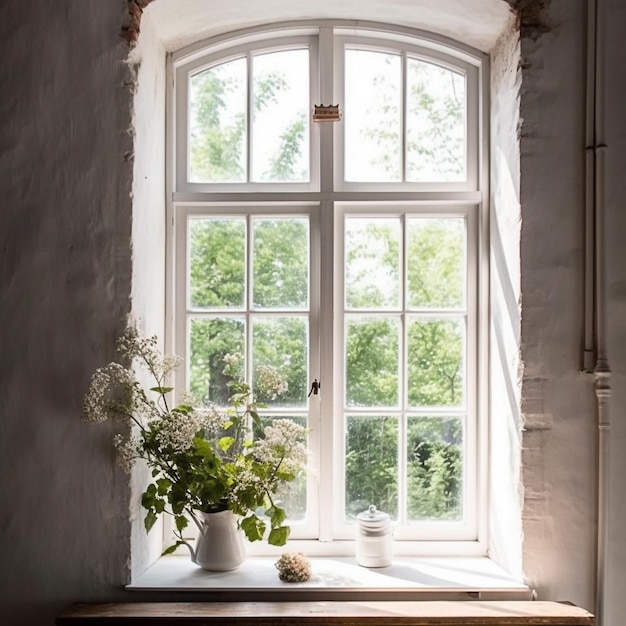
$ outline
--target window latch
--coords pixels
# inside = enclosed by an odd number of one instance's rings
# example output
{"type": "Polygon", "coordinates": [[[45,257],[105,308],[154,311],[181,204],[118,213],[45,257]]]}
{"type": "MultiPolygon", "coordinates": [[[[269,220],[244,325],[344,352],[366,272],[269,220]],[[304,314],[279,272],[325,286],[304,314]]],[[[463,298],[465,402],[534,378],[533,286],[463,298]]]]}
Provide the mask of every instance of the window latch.
{"type": "Polygon", "coordinates": [[[321,382],[320,382],[316,379],[315,378],[311,385],[311,388],[309,392],[307,397],[311,397],[311,394],[316,395],[318,395],[319,391],[321,388],[321,382]]]}

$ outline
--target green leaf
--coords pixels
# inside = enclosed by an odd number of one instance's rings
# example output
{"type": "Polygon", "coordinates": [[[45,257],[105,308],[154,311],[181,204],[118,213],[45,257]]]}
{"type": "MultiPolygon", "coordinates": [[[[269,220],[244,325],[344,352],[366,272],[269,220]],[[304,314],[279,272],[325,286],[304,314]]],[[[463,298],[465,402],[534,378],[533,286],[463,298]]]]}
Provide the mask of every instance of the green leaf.
{"type": "Polygon", "coordinates": [[[178,531],[181,532],[188,526],[188,521],[186,517],[182,515],[176,515],[175,518],[175,524],[178,531]]]}
{"type": "Polygon", "coordinates": [[[235,439],[232,437],[222,437],[218,442],[218,446],[222,451],[227,452],[232,446],[235,442],[235,439]]]}
{"type": "Polygon", "coordinates": [[[277,506],[273,506],[266,510],[266,514],[270,517],[272,528],[276,528],[280,526],[285,521],[286,517],[285,510],[277,506]]]}
{"type": "Polygon", "coordinates": [[[172,512],[176,515],[180,515],[183,511],[185,507],[186,503],[186,500],[176,500],[178,501],[173,501],[171,504],[172,508],[172,512]]]}
{"type": "Polygon", "coordinates": [[[173,553],[179,546],[184,544],[185,542],[181,540],[179,540],[174,544],[170,546],[165,550],[162,552],[161,556],[165,556],[173,553]]]}
{"type": "Polygon", "coordinates": [[[149,509],[153,507],[156,499],[156,487],[151,483],[146,491],[142,494],[141,503],[144,508],[149,509]],[[150,487],[154,487],[151,491],[150,487]]]}
{"type": "Polygon", "coordinates": [[[157,515],[153,509],[149,509],[144,520],[144,525],[147,533],[149,532],[157,521],[157,515]]]}
{"type": "Polygon", "coordinates": [[[172,485],[172,483],[169,479],[165,478],[159,478],[156,482],[158,488],[157,491],[159,496],[163,496],[167,494],[168,491],[172,485]]]}
{"type": "Polygon", "coordinates": [[[151,387],[150,390],[159,394],[164,395],[169,392],[173,390],[173,387],[151,387]]]}
{"type": "Polygon", "coordinates": [[[262,539],[265,528],[265,523],[254,514],[253,514],[241,520],[241,527],[250,542],[262,539]]]}
{"type": "Polygon", "coordinates": [[[286,544],[288,538],[290,533],[290,528],[286,526],[283,526],[278,528],[273,528],[270,532],[268,538],[268,543],[272,545],[278,546],[282,546],[286,544]]]}

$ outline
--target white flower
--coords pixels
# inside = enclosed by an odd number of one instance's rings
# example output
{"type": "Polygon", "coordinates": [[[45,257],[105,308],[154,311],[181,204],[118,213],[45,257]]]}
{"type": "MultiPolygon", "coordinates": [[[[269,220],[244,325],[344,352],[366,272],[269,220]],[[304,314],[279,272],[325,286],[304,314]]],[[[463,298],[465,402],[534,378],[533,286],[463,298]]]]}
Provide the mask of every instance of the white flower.
{"type": "Polygon", "coordinates": [[[187,412],[174,410],[163,416],[156,425],[156,433],[155,438],[160,448],[174,453],[178,452],[182,452],[193,446],[195,436],[203,427],[205,415],[201,412],[195,411],[187,412]]]}
{"type": "Polygon", "coordinates": [[[124,438],[121,434],[116,434],[114,438],[113,442],[117,452],[117,461],[121,468],[128,473],[131,471],[135,460],[139,457],[138,451],[140,444],[138,440],[132,437],[129,439],[124,438]]]}
{"type": "Polygon", "coordinates": [[[180,365],[183,361],[180,357],[173,355],[163,355],[158,348],[158,340],[156,336],[145,338],[140,337],[135,328],[128,328],[118,341],[117,348],[121,355],[128,359],[139,359],[159,383],[162,384],[167,374],[180,365]]]}
{"type": "Polygon", "coordinates": [[[237,476],[237,480],[232,487],[229,496],[236,508],[238,507],[244,510],[248,509],[246,502],[246,496],[243,501],[239,498],[247,491],[251,489],[255,492],[263,493],[265,485],[259,476],[245,467],[237,476]]]}
{"type": "Polygon", "coordinates": [[[306,463],[308,454],[305,446],[306,436],[306,429],[292,420],[286,419],[277,419],[264,429],[264,438],[255,440],[253,455],[258,461],[276,465],[280,463],[281,469],[296,474],[306,463]]]}
{"type": "Polygon", "coordinates": [[[262,365],[258,367],[256,379],[256,391],[261,397],[273,400],[279,395],[287,391],[288,387],[288,383],[282,377],[279,371],[274,367],[266,365],[262,365]]]}
{"type": "Polygon", "coordinates": [[[109,365],[99,368],[93,374],[89,388],[83,400],[82,415],[84,420],[92,422],[102,422],[113,416],[124,414],[132,410],[132,391],[135,380],[132,372],[117,363],[110,363],[109,365]]]}

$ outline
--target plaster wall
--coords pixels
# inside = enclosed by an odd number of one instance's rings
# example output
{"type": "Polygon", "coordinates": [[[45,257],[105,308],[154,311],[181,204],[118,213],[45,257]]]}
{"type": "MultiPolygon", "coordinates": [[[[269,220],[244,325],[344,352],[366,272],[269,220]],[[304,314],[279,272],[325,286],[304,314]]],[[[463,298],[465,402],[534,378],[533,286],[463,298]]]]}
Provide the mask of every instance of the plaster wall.
{"type": "MultiPolygon", "coordinates": [[[[53,624],[55,614],[72,601],[132,600],[120,588],[128,581],[131,531],[128,479],[116,466],[110,443],[114,428],[80,423],[80,400],[93,370],[114,358],[113,346],[129,315],[160,299],[160,285],[143,282],[152,271],[132,273],[133,247],[141,212],[163,204],[146,189],[140,191],[131,135],[133,96],[125,42],[117,35],[128,14],[126,0],[61,0],[46,2],[9,0],[0,4],[0,33],[4,51],[0,65],[0,198],[0,477],[0,613],[9,625],[53,624]],[[131,192],[144,204],[133,208],[131,192]]],[[[568,600],[593,610],[595,531],[596,432],[593,382],[581,373],[582,323],[585,0],[551,0],[544,11],[548,32],[525,30],[520,42],[521,90],[520,178],[517,182],[514,146],[498,141],[494,167],[511,178],[494,191],[497,226],[502,242],[497,271],[507,268],[496,287],[500,307],[509,317],[509,336],[516,337],[515,304],[521,294],[519,370],[510,346],[501,355],[500,371],[523,375],[520,402],[524,422],[522,469],[525,490],[522,567],[542,598],[568,600]],[[521,228],[521,245],[509,234],[521,228]],[[518,292],[515,263],[520,263],[518,292]]],[[[626,429],[623,418],[626,375],[624,218],[626,133],[626,86],[621,64],[626,52],[625,9],[620,0],[605,0],[611,10],[605,41],[607,53],[607,238],[610,362],[613,371],[609,626],[620,626],[626,605],[624,594],[626,545],[626,499],[620,479],[626,467],[626,429]]],[[[496,94],[497,120],[508,123],[517,78],[510,75],[512,89],[496,94]]],[[[501,396],[511,437],[515,432],[515,388],[501,396]]],[[[148,151],[153,144],[137,129],[137,145],[148,151]]],[[[158,183],[158,159],[143,174],[158,183]]],[[[162,226],[148,218],[147,229],[157,237],[162,226]]],[[[155,67],[152,88],[158,92],[161,79],[155,67]]],[[[161,321],[145,317],[146,328],[157,328],[161,321]]],[[[514,59],[514,39],[504,44],[514,59]]]]}
{"type": "MultiPolygon", "coordinates": [[[[165,257],[166,225],[165,186],[165,85],[166,79],[165,52],[153,29],[150,17],[146,15],[141,24],[141,37],[127,59],[133,79],[132,87],[134,92],[132,121],[133,147],[133,175],[132,198],[133,211],[132,242],[133,271],[131,320],[144,337],[157,335],[161,350],[165,351],[165,287],[166,265],[165,257]]],[[[162,518],[147,535],[143,522],[146,511],[141,507],[141,495],[150,479],[148,468],[142,464],[137,464],[133,471],[131,484],[130,515],[132,527],[132,576],[144,571],[162,553],[162,518]]],[[[154,385],[154,380],[145,380],[146,388],[154,385]]]]}
{"type": "Polygon", "coordinates": [[[520,195],[520,150],[518,132],[520,122],[520,47],[519,32],[511,26],[501,37],[491,54],[491,96],[490,101],[491,124],[490,273],[491,316],[489,334],[490,353],[489,498],[489,555],[511,573],[523,576],[521,512],[522,503],[520,446],[522,423],[520,408],[520,394],[519,373],[521,367],[519,349],[521,315],[520,278],[520,240],[521,218],[520,195]]]}
{"type": "Polygon", "coordinates": [[[117,467],[111,445],[112,426],[80,423],[81,400],[93,370],[113,359],[115,339],[124,327],[131,303],[131,223],[132,139],[128,132],[131,122],[131,95],[126,85],[128,47],[117,34],[126,12],[126,1],[62,0],[53,3],[30,0],[0,2],[0,39],[2,43],[0,78],[0,323],[0,620],[3,624],[36,626],[53,623],[54,615],[75,599],[96,600],[120,598],[118,590],[128,577],[130,556],[129,494],[126,477],[117,467]]]}
{"type": "Polygon", "coordinates": [[[625,242],[626,228],[626,91],[626,73],[623,68],[626,57],[626,4],[620,0],[605,0],[604,5],[603,23],[606,29],[601,44],[606,61],[603,79],[603,135],[597,139],[607,145],[605,179],[605,226],[603,236],[606,243],[607,347],[611,376],[612,398],[610,409],[610,445],[608,563],[608,604],[606,611],[609,625],[618,625],[623,622],[626,611],[626,527],[626,491],[623,478],[626,474],[626,250],[625,242]]]}
{"type": "Polygon", "coordinates": [[[521,320],[522,410],[525,419],[522,456],[525,498],[523,514],[523,562],[528,582],[536,588],[540,599],[568,599],[593,610],[594,602],[596,435],[594,381],[582,373],[583,277],[584,156],[586,3],[582,1],[552,0],[544,17],[545,33],[527,32],[521,41],[523,76],[521,91],[521,274],[522,316],[521,320]]]}

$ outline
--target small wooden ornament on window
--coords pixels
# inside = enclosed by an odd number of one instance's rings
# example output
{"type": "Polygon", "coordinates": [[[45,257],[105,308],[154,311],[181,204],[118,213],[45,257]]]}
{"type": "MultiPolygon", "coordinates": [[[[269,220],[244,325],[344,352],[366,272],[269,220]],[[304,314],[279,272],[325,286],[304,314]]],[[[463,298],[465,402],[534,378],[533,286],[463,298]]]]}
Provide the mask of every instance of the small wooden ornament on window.
{"type": "Polygon", "coordinates": [[[339,105],[314,105],[313,118],[313,122],[331,122],[340,121],[342,116],[339,109],[339,105]]]}

